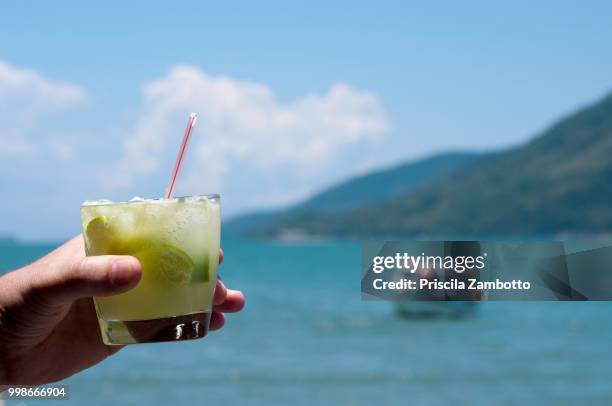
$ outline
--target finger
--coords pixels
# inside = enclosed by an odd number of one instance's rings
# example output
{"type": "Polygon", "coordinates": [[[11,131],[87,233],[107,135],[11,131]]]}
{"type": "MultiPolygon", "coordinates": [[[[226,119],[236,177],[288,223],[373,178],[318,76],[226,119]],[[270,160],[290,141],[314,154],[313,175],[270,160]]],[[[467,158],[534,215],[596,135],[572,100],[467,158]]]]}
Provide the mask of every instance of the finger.
{"type": "Polygon", "coordinates": [[[129,256],[112,256],[94,256],[66,261],[57,261],[47,266],[44,272],[38,272],[32,276],[32,285],[34,292],[49,302],[71,302],[79,298],[95,296],[108,296],[124,292],[136,286],[140,279],[142,273],[140,263],[136,258],[129,256]]]}
{"type": "Polygon", "coordinates": [[[221,264],[224,258],[224,254],[222,249],[220,249],[219,258],[219,264],[221,264]]]}
{"type": "Polygon", "coordinates": [[[227,293],[225,299],[222,303],[217,304],[212,307],[214,311],[228,312],[232,313],[237,312],[243,309],[245,305],[245,298],[242,292],[234,290],[227,289],[227,293]]]}
{"type": "Polygon", "coordinates": [[[222,281],[218,280],[217,281],[215,288],[213,300],[213,305],[218,305],[222,303],[223,303],[226,298],[227,292],[227,290],[222,281]]]}
{"type": "Polygon", "coordinates": [[[209,329],[210,331],[214,331],[220,329],[225,323],[225,317],[222,312],[213,311],[210,322],[209,329]]]}

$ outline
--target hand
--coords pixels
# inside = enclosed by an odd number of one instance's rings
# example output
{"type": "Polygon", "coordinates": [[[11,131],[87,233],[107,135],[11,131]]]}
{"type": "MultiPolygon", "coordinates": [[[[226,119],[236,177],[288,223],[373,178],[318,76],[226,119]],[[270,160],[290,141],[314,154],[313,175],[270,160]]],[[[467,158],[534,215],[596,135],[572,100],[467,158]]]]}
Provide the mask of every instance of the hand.
{"type": "MultiPolygon", "coordinates": [[[[107,346],[102,342],[92,297],[118,294],[129,290],[138,284],[141,274],[140,264],[136,258],[128,256],[103,256],[85,257],[82,236],[78,236],[44,257],[29,265],[0,277],[0,385],[38,385],[63,379],[96,364],[120,350],[122,346],[107,346]]],[[[216,330],[222,327],[225,320],[223,312],[238,312],[245,304],[242,292],[226,289],[222,282],[218,282],[215,289],[210,326],[210,330],[216,330]]],[[[221,251],[219,261],[224,257],[221,251]]]]}

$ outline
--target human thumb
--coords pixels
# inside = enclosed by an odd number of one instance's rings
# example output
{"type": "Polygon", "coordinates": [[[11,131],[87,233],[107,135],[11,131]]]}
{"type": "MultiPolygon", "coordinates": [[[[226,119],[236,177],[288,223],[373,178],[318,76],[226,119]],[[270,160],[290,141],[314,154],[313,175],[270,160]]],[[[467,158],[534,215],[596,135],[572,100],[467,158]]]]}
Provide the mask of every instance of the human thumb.
{"type": "Polygon", "coordinates": [[[37,294],[48,303],[67,303],[83,297],[100,296],[107,296],[122,293],[131,289],[137,285],[141,277],[141,265],[136,258],[129,256],[116,256],[106,255],[104,256],[93,256],[50,263],[45,269],[41,269],[34,278],[33,287],[37,294]]]}

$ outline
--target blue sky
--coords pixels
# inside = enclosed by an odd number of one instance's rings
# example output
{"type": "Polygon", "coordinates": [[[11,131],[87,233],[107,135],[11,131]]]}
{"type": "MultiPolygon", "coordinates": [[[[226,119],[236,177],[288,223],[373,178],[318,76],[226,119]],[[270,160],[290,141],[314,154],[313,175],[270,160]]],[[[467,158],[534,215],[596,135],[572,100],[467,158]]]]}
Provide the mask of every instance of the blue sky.
{"type": "Polygon", "coordinates": [[[32,240],[65,238],[79,231],[78,205],[87,198],[127,199],[136,194],[151,197],[163,193],[188,112],[195,109],[201,116],[177,191],[181,194],[221,192],[226,216],[252,209],[290,204],[344,177],[443,150],[500,148],[520,143],[544,130],[558,118],[596,100],[612,90],[612,4],[608,2],[415,2],[309,2],[299,6],[286,2],[183,2],[179,5],[153,5],[149,2],[105,2],[95,6],[78,2],[19,2],[0,5],[0,190],[2,194],[0,232],[32,240]]]}

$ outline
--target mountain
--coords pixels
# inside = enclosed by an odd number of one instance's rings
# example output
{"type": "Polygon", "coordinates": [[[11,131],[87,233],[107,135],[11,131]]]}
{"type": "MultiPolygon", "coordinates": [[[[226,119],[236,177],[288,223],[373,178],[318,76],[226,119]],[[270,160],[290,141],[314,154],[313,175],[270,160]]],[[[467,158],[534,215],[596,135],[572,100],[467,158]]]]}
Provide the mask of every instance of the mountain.
{"type": "Polygon", "coordinates": [[[388,169],[357,177],[334,186],[318,194],[301,204],[292,210],[303,212],[330,212],[335,213],[399,196],[426,184],[436,177],[453,169],[479,156],[475,153],[463,153],[450,153],[437,155],[421,160],[404,164],[388,169]]]}
{"type": "Polygon", "coordinates": [[[437,177],[450,171],[458,166],[479,158],[480,154],[463,152],[456,152],[436,155],[428,158],[377,171],[363,176],[359,176],[333,186],[315,195],[302,203],[287,209],[267,212],[257,212],[244,215],[228,221],[223,226],[223,234],[231,236],[245,235],[268,226],[276,222],[289,221],[296,216],[305,216],[319,214],[336,214],[380,201],[397,197],[423,186],[437,177]]]}
{"type": "Polygon", "coordinates": [[[567,117],[527,144],[500,152],[492,153],[470,161],[436,177],[419,188],[400,195],[336,213],[300,213],[268,222],[251,231],[251,235],[273,237],[283,230],[298,229],[311,235],[356,236],[454,235],[547,235],[561,233],[612,233],[612,94],[596,104],[567,117]]]}
{"type": "Polygon", "coordinates": [[[224,222],[222,228],[222,236],[231,238],[248,236],[252,231],[260,229],[270,223],[284,212],[279,210],[280,211],[260,212],[255,212],[241,215],[224,222]]]}

